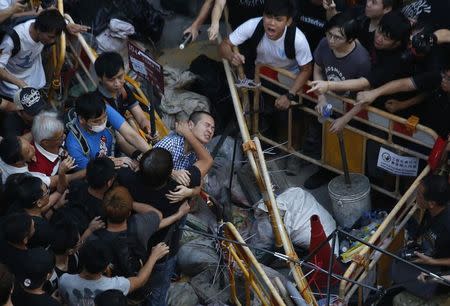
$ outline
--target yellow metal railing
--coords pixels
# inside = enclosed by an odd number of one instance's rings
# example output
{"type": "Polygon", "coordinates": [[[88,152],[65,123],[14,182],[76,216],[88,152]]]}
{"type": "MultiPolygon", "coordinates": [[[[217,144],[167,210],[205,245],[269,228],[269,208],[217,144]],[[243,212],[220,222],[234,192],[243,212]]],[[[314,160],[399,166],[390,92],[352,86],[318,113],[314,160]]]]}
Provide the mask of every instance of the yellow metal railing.
{"type": "MultiPolygon", "coordinates": [[[[366,163],[365,157],[367,140],[371,140],[381,145],[387,146],[401,154],[416,157],[421,160],[427,160],[428,156],[422,152],[411,148],[417,146],[430,151],[438,136],[433,130],[420,124],[411,126],[411,122],[405,119],[372,107],[366,107],[368,119],[357,117],[353,119],[359,122],[369,129],[364,130],[350,125],[345,126],[344,132],[351,132],[362,139],[359,160],[356,166],[357,172],[365,173],[366,163]],[[403,126],[405,130],[410,129],[410,135],[403,133],[396,128],[403,126]],[[379,136],[379,133],[372,133],[370,129],[385,133],[385,137],[379,136]]],[[[259,73],[262,65],[257,65],[256,69],[255,82],[263,82],[263,85],[255,89],[255,95],[249,121],[252,125],[252,132],[257,135],[263,141],[279,148],[291,154],[339,174],[343,173],[339,163],[330,164],[330,160],[339,155],[335,152],[330,152],[326,150],[328,142],[337,142],[337,136],[327,131],[331,118],[323,127],[323,138],[321,159],[317,160],[293,149],[293,131],[292,112],[296,110],[318,117],[317,112],[312,108],[305,105],[304,99],[317,104],[316,98],[301,92],[299,101],[293,102],[288,110],[287,133],[287,144],[278,142],[263,135],[259,130],[259,104],[260,92],[278,98],[280,94],[264,85],[265,82],[278,87],[285,93],[290,87],[259,73]]],[[[347,106],[354,105],[355,101],[332,94],[327,94],[327,101],[332,103],[334,112],[344,114],[347,106]]],[[[400,189],[400,176],[396,175],[393,190],[389,190],[384,187],[372,183],[372,188],[398,200],[402,197],[400,189]]],[[[295,75],[287,70],[270,67],[274,71],[288,79],[295,80],[295,75]]],[[[351,152],[349,147],[346,152],[351,152]]]]}
{"type": "MultiPolygon", "coordinates": [[[[381,137],[376,134],[371,134],[370,129],[364,130],[348,125],[344,128],[361,136],[363,149],[360,168],[364,174],[365,166],[366,143],[369,139],[378,143],[392,148],[401,154],[410,155],[423,160],[427,160],[427,155],[422,152],[416,151],[403,143],[413,144],[431,151],[438,134],[429,128],[418,124],[413,126],[411,132],[407,134],[397,131],[394,127],[398,125],[411,125],[408,120],[391,114],[372,107],[367,107],[367,119],[355,117],[356,120],[369,127],[384,132],[387,137],[381,137]]],[[[342,174],[342,170],[334,165],[328,164],[325,158],[326,142],[330,140],[330,135],[326,135],[329,124],[323,124],[323,142],[321,159],[317,160],[298,152],[293,149],[292,128],[292,110],[299,110],[314,116],[318,116],[317,112],[303,103],[305,99],[317,103],[314,97],[301,93],[298,101],[292,103],[288,111],[287,134],[287,144],[280,143],[261,134],[258,128],[259,98],[261,92],[277,98],[280,94],[264,85],[264,81],[280,87],[284,92],[290,88],[279,81],[260,74],[261,65],[257,65],[256,70],[255,82],[257,83],[263,80],[263,85],[255,90],[253,106],[250,116],[250,120],[254,133],[263,141],[305,160],[335,172],[342,174]]],[[[396,236],[400,233],[406,223],[417,210],[415,203],[415,193],[421,179],[430,172],[430,167],[426,166],[403,195],[399,189],[400,176],[396,176],[395,191],[389,191],[382,187],[372,184],[372,188],[399,200],[395,206],[368,241],[383,249],[387,249],[396,236]]],[[[344,277],[360,282],[364,282],[370,271],[374,269],[381,258],[381,254],[366,246],[358,253],[345,273],[344,277]]],[[[339,292],[341,298],[348,301],[357,290],[363,290],[358,285],[341,280],[339,292]]],[[[329,94],[326,100],[333,101],[334,111],[343,114],[347,104],[354,105],[353,100],[329,94]]],[[[285,70],[269,67],[279,74],[289,79],[295,79],[295,75],[285,70]]],[[[358,302],[362,303],[361,297],[358,302]]],[[[334,119],[327,119],[329,122],[334,119]]]]}
{"type": "MultiPolygon", "coordinates": [[[[265,204],[268,210],[270,220],[274,233],[275,240],[274,242],[276,246],[283,247],[285,254],[294,260],[298,259],[291,240],[288,235],[285,228],[284,223],[280,216],[277,204],[273,193],[272,186],[267,170],[264,157],[262,152],[260,143],[258,138],[250,139],[250,134],[248,130],[238,92],[235,86],[235,82],[228,61],[223,59],[223,62],[237,120],[243,142],[243,148],[248,160],[265,204]]],[[[289,265],[298,289],[301,293],[305,301],[310,305],[317,305],[317,302],[304,276],[300,266],[291,261],[289,265]]]]}
{"type": "MultiPolygon", "coordinates": [[[[140,84],[135,80],[128,75],[126,75],[125,80],[134,90],[134,95],[137,100],[141,103],[147,107],[150,107],[150,102],[142,90],[140,84]]],[[[91,75],[89,70],[84,63],[77,51],[77,49],[71,41],[69,41],[68,45],[74,58],[87,76],[89,80],[95,88],[97,85],[95,81],[95,77],[91,75]]],[[[77,34],[76,37],[79,44],[89,59],[92,65],[97,57],[96,51],[92,49],[81,34],[77,34]]],[[[155,110],[155,126],[158,134],[161,138],[169,134],[169,129],[165,126],[163,122],[155,110]]],[[[78,78],[83,89],[87,92],[89,87],[87,86],[81,78],[78,78]]],[[[71,22],[73,22],[72,18],[66,14],[65,17],[71,22]]]]}
{"type": "Polygon", "coordinates": [[[250,287],[264,306],[274,305],[279,306],[284,306],[285,304],[280,295],[248,247],[243,245],[245,242],[232,223],[224,223],[224,234],[227,239],[236,241],[242,244],[233,243],[226,241],[222,241],[222,246],[229,259],[227,264],[229,268],[228,270],[230,278],[231,298],[234,304],[239,306],[242,305],[238,297],[235,279],[235,267],[238,267],[241,271],[245,280],[245,296],[246,300],[245,305],[251,305],[250,287]]]}
{"type": "MultiPolygon", "coordinates": [[[[52,76],[48,93],[48,101],[55,106],[58,101],[55,97],[56,93],[61,89],[61,72],[65,61],[66,51],[66,36],[63,30],[57,42],[51,49],[52,76]]],[[[63,0],[57,0],[57,8],[64,17],[64,5],[63,0]]]]}

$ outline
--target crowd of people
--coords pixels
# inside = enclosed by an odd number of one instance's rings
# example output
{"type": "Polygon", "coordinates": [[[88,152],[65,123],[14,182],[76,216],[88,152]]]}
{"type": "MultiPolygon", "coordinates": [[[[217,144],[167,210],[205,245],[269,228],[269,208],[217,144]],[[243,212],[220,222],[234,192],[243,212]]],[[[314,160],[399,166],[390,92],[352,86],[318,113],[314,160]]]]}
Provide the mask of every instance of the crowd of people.
{"type": "MultiPolygon", "coordinates": [[[[49,61],[48,46],[53,44],[64,30],[68,35],[86,31],[88,27],[68,22],[54,7],[31,11],[21,0],[0,0],[0,20],[3,37],[0,46],[0,165],[2,189],[0,211],[0,305],[7,305],[143,305],[156,306],[165,305],[172,277],[175,272],[181,229],[190,210],[189,200],[201,192],[202,181],[213,164],[213,159],[205,146],[214,136],[215,121],[211,113],[194,111],[186,122],[177,122],[175,130],[151,147],[150,122],[125,80],[126,69],[122,56],[115,52],[103,52],[96,60],[94,66],[98,81],[96,90],[80,95],[70,109],[56,110],[47,103],[42,92],[47,83],[43,62],[49,61]],[[131,116],[134,124],[125,119],[125,112],[131,116]]],[[[201,25],[212,15],[208,35],[211,40],[217,39],[222,14],[226,5],[232,32],[219,46],[219,54],[235,66],[243,65],[247,76],[253,75],[255,64],[261,63],[288,70],[297,76],[294,80],[285,84],[289,89],[273,101],[273,118],[284,120],[287,110],[309,80],[313,82],[309,92],[318,96],[316,111],[321,114],[326,103],[326,92],[333,92],[356,100],[357,104],[331,123],[330,132],[338,133],[369,104],[406,118],[414,114],[446,140],[450,132],[450,18],[450,0],[378,0],[356,1],[310,0],[206,0],[197,17],[185,31],[196,39],[201,25]]],[[[447,207],[450,195],[448,179],[432,175],[423,181],[418,194],[418,205],[427,212],[416,236],[429,243],[430,250],[417,252],[415,262],[445,270],[450,266],[450,214],[447,207]]],[[[308,128],[303,150],[317,154],[321,149],[321,124],[313,121],[308,128]]],[[[324,182],[319,174],[304,185],[313,189],[324,182]]],[[[294,173],[300,170],[295,164],[290,166],[294,173]]]]}

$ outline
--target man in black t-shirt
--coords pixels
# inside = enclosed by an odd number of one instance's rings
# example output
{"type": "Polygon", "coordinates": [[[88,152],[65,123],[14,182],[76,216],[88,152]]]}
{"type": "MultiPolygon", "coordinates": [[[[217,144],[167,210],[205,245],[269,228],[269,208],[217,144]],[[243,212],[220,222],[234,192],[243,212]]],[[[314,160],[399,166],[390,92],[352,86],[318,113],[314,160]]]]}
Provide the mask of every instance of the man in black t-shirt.
{"type": "Polygon", "coordinates": [[[0,284],[1,282],[0,291],[0,304],[3,306],[8,306],[12,305],[11,299],[12,291],[14,287],[14,283],[15,279],[14,276],[5,265],[0,263],[0,284]]]}
{"type": "MultiPolygon", "coordinates": [[[[329,91],[337,92],[354,91],[360,91],[372,87],[378,87],[390,81],[411,75],[410,74],[410,67],[402,62],[401,56],[406,47],[407,42],[409,41],[410,29],[409,21],[401,13],[392,11],[382,16],[379,26],[375,32],[374,45],[376,50],[372,65],[372,69],[368,76],[359,78],[342,81],[312,81],[312,88],[307,92],[315,92],[319,94],[323,94],[329,91]]],[[[363,104],[358,104],[340,118],[336,119],[333,125],[333,131],[337,132],[341,131],[350,120],[363,109],[363,104]]]]}
{"type": "MultiPolygon", "coordinates": [[[[324,8],[322,0],[295,0],[294,2],[296,6],[296,16],[293,18],[296,25],[305,35],[311,50],[315,50],[323,37],[325,37],[325,27],[327,20],[331,18],[334,13],[329,12],[324,8]]],[[[335,11],[344,11],[344,1],[340,0],[336,0],[334,7],[327,6],[329,9],[335,11]]]]}
{"type": "Polygon", "coordinates": [[[6,265],[15,276],[23,274],[23,264],[27,259],[28,248],[27,245],[34,233],[34,223],[31,217],[24,213],[19,214],[12,214],[7,216],[2,223],[2,232],[3,236],[0,242],[0,262],[6,265]]]}
{"type": "MultiPolygon", "coordinates": [[[[180,187],[175,181],[171,179],[171,174],[173,167],[173,162],[170,152],[161,148],[154,148],[144,154],[140,161],[140,169],[136,174],[128,169],[120,169],[117,178],[120,184],[127,187],[135,201],[143,203],[148,203],[162,213],[163,218],[171,217],[177,213],[183,202],[171,203],[166,195],[180,187]]],[[[170,226],[159,230],[151,236],[148,247],[149,249],[161,242],[165,242],[170,247],[170,253],[156,264],[150,278],[152,293],[150,299],[153,305],[165,305],[165,300],[168,289],[170,285],[170,279],[175,269],[176,259],[176,255],[178,251],[181,235],[181,231],[178,227],[178,222],[170,226]]],[[[200,171],[195,165],[187,169],[190,176],[190,184],[189,189],[200,185],[201,178],[200,171]]]]}
{"type": "MultiPolygon", "coordinates": [[[[450,120],[447,118],[450,111],[450,60],[442,64],[442,70],[424,72],[416,74],[411,77],[395,80],[372,90],[358,93],[357,100],[358,103],[370,103],[380,96],[387,95],[398,92],[404,92],[417,91],[423,93],[413,103],[419,103],[426,102],[422,107],[423,110],[419,117],[420,123],[431,128],[437,132],[441,137],[446,138],[450,132],[450,120]]],[[[398,101],[397,104],[403,104],[407,107],[408,101],[398,101]]]]}
{"type": "Polygon", "coordinates": [[[23,273],[18,275],[17,274],[18,285],[14,290],[12,297],[12,300],[15,306],[27,306],[31,305],[36,306],[56,306],[61,305],[58,301],[44,291],[43,286],[50,278],[52,276],[55,265],[55,258],[53,253],[43,248],[37,248],[29,250],[27,258],[23,263],[23,273]]]}
{"type": "MultiPolygon", "coordinates": [[[[112,186],[116,176],[116,174],[113,161],[107,157],[98,157],[88,163],[86,170],[86,182],[82,181],[76,182],[69,187],[68,202],[67,207],[65,212],[71,216],[77,224],[77,225],[81,234],[88,228],[89,224],[94,218],[99,217],[105,222],[105,214],[102,205],[104,195],[112,186]]],[[[63,218],[59,212],[51,219],[57,220],[63,218]]]]}
{"type": "MultiPolygon", "coordinates": [[[[419,226],[417,233],[412,235],[415,241],[419,242],[422,252],[415,251],[414,255],[416,259],[411,260],[416,264],[420,264],[426,269],[435,272],[448,270],[450,266],[450,211],[448,206],[450,197],[450,186],[445,176],[430,175],[424,178],[418,187],[416,199],[416,202],[419,207],[425,210],[425,214],[419,226]]],[[[419,270],[411,268],[402,263],[395,262],[393,267],[394,271],[394,281],[400,282],[406,289],[410,293],[401,293],[394,298],[394,305],[404,305],[398,301],[404,300],[403,296],[412,295],[429,298],[442,292],[434,286],[426,288],[423,283],[414,283],[414,279],[420,274],[419,270]],[[411,280],[408,282],[402,282],[406,279],[411,280]]],[[[421,304],[425,303],[424,299],[421,304]]]]}

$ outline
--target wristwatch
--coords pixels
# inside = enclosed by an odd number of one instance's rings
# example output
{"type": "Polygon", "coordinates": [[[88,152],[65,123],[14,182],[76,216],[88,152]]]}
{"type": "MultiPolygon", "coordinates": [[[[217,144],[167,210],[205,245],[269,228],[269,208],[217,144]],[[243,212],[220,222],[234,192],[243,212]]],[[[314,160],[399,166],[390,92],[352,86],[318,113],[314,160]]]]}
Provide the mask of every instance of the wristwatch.
{"type": "Polygon", "coordinates": [[[293,101],[297,100],[296,99],[296,95],[292,93],[289,92],[285,94],[288,99],[288,100],[293,101]]]}

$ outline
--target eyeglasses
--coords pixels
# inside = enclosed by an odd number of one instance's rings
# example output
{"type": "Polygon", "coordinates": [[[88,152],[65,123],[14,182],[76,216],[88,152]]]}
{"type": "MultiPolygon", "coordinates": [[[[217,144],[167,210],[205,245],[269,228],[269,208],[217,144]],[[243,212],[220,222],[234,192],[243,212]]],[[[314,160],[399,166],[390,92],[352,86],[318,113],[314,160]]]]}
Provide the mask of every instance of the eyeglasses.
{"type": "Polygon", "coordinates": [[[345,38],[341,36],[337,35],[334,34],[330,32],[326,32],[326,35],[329,40],[341,41],[345,40],[345,38]]]}

